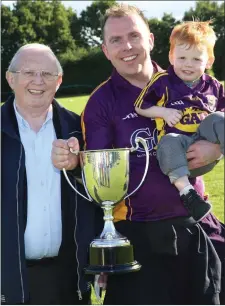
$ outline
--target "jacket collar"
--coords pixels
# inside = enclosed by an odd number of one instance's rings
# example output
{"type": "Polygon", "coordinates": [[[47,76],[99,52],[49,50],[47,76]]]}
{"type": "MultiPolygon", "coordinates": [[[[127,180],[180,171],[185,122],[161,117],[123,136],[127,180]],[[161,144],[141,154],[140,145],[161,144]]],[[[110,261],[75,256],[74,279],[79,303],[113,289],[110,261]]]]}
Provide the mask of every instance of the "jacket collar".
{"type": "MultiPolygon", "coordinates": [[[[14,94],[7,99],[7,100],[1,108],[1,116],[2,120],[1,127],[2,131],[7,134],[11,137],[20,140],[18,125],[13,105],[14,99],[14,94]]],[[[65,110],[54,98],[52,103],[53,109],[53,122],[56,132],[57,138],[62,138],[67,139],[69,136],[69,130],[67,121],[66,120],[65,121],[63,116],[64,112],[60,111],[63,109],[65,110]]]]}
{"type": "Polygon", "coordinates": [[[14,109],[13,105],[14,99],[14,95],[10,96],[1,108],[1,121],[2,119],[1,128],[2,132],[3,132],[9,135],[10,137],[15,138],[19,140],[19,132],[18,125],[14,109]]]}

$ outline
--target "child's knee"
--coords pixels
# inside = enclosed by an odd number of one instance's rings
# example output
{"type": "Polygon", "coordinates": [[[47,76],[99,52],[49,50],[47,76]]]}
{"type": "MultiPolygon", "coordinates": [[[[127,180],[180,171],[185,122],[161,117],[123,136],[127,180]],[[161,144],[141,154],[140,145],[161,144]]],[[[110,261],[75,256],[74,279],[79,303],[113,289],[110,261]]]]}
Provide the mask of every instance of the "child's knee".
{"type": "Polygon", "coordinates": [[[160,141],[157,146],[157,158],[158,158],[162,155],[166,154],[166,155],[170,154],[171,150],[173,152],[175,148],[176,148],[178,143],[180,142],[179,137],[181,135],[174,133],[170,133],[168,134],[163,136],[160,140],[160,141]]]}
{"type": "Polygon", "coordinates": [[[160,139],[160,141],[157,146],[158,148],[159,149],[166,150],[177,146],[178,144],[180,145],[182,139],[180,138],[184,135],[180,135],[175,133],[170,133],[165,135],[160,139]]]}
{"type": "Polygon", "coordinates": [[[213,113],[212,113],[207,116],[201,123],[202,125],[202,123],[205,124],[214,124],[218,122],[222,122],[220,121],[224,122],[224,112],[218,111],[213,113]]]}

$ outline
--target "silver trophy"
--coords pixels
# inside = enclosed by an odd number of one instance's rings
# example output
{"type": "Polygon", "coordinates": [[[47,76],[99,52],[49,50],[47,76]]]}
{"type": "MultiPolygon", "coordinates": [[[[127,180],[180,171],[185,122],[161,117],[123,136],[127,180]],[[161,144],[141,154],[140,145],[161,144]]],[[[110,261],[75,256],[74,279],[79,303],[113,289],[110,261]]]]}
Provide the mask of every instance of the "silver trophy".
{"type": "Polygon", "coordinates": [[[89,260],[90,265],[84,269],[86,274],[115,273],[123,273],[132,272],[140,270],[141,266],[138,262],[134,260],[133,251],[133,247],[128,239],[116,231],[113,221],[113,207],[136,192],[140,187],[144,181],[149,167],[149,155],[147,143],[143,138],[137,137],[135,140],[136,146],[131,148],[113,149],[82,151],[79,152],[82,171],[82,180],[87,196],[80,193],[71,183],[64,168],[63,170],[64,174],[70,186],[80,195],[89,201],[93,201],[100,205],[104,212],[104,228],[100,236],[93,240],[90,245],[89,260]],[[146,163],[143,176],[138,186],[129,194],[127,194],[129,181],[129,158],[130,152],[136,151],[139,147],[139,142],[143,145],[146,155],[146,163]]]}

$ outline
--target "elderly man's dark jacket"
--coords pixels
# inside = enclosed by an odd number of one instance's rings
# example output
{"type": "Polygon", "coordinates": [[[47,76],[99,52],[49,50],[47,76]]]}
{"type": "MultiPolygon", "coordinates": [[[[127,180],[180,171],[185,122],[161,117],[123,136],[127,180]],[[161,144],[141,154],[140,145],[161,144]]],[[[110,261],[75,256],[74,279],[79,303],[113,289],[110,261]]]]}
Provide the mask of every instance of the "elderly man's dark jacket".
{"type": "MultiPolygon", "coordinates": [[[[23,303],[28,300],[28,287],[24,240],[24,232],[26,227],[27,217],[27,190],[25,160],[25,152],[20,139],[18,127],[13,105],[14,98],[12,95],[1,108],[2,126],[1,138],[2,142],[1,163],[2,167],[1,190],[1,293],[2,303],[12,304],[23,303]]],[[[62,243],[59,252],[58,258],[60,263],[63,267],[70,264],[72,269],[76,270],[77,265],[76,252],[77,251],[78,266],[79,276],[77,276],[81,292],[87,291],[90,285],[83,271],[84,266],[87,265],[89,244],[94,237],[101,231],[102,210],[94,204],[85,200],[75,193],[66,181],[63,174],[61,174],[62,200],[62,243]],[[77,243],[76,247],[75,239],[77,243]]],[[[73,136],[77,137],[82,145],[82,137],[80,120],[79,116],[67,110],[61,106],[54,100],[52,104],[53,106],[53,122],[57,138],[67,139],[73,136]]],[[[78,184],[79,191],[85,194],[82,186],[78,184]]],[[[77,284],[74,284],[74,290],[78,290],[77,284]]],[[[71,182],[76,181],[71,176],[71,182]]]]}

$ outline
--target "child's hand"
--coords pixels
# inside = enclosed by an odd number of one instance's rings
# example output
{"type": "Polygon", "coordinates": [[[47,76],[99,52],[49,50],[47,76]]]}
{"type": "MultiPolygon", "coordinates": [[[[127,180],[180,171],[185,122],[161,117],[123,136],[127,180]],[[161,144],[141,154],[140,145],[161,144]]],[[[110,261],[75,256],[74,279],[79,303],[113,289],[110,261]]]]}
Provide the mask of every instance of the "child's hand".
{"type": "Polygon", "coordinates": [[[172,127],[178,123],[182,117],[182,112],[178,110],[169,108],[165,108],[165,112],[163,118],[170,127],[172,127]]]}

